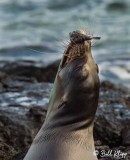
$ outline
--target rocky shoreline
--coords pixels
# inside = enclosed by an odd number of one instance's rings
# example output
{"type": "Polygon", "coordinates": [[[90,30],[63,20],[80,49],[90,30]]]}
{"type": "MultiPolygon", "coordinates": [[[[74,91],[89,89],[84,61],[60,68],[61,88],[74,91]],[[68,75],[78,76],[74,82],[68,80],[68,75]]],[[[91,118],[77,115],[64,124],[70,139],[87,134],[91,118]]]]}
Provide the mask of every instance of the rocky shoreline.
{"type": "MultiPolygon", "coordinates": [[[[59,63],[59,61],[54,62],[46,67],[44,66],[37,66],[34,62],[28,61],[10,62],[1,62],[0,69],[0,103],[1,101],[0,110],[0,160],[22,160],[28,149],[34,137],[38,131],[44,121],[47,109],[47,105],[49,100],[50,93],[53,86],[53,82],[56,74],[59,63]]],[[[97,153],[100,160],[113,160],[120,156],[118,159],[122,159],[129,160],[130,158],[130,92],[128,89],[121,86],[117,86],[107,81],[101,83],[99,104],[95,119],[94,136],[97,153]],[[127,154],[124,159],[122,152],[127,154]],[[103,154],[103,150],[105,150],[106,154],[103,154]]]]}

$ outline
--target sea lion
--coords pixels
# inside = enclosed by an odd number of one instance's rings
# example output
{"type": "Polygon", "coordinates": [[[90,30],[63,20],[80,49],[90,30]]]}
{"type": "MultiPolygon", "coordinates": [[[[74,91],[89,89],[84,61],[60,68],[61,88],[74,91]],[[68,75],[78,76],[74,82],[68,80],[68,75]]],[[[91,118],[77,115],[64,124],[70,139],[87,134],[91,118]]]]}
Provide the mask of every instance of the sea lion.
{"type": "Polygon", "coordinates": [[[24,160],[97,160],[97,158],[94,154],[95,148],[94,149],[93,130],[94,118],[98,103],[99,91],[99,86],[100,86],[98,74],[98,69],[97,65],[93,59],[91,52],[91,39],[94,39],[94,37],[89,36],[82,30],[77,30],[70,33],[70,43],[65,51],[62,59],[55,79],[54,86],[49,103],[49,105],[45,121],[43,125],[38,133],[35,138],[24,160]]]}

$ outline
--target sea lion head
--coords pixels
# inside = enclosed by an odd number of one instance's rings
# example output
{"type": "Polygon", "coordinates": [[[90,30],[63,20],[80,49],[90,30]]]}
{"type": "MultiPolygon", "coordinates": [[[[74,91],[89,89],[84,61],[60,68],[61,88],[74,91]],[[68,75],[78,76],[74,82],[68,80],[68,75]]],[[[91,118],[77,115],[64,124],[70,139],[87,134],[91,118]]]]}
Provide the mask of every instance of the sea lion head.
{"type": "Polygon", "coordinates": [[[94,37],[90,35],[89,35],[83,30],[79,29],[79,30],[74,31],[70,33],[69,34],[70,39],[70,43],[69,43],[65,52],[64,53],[64,54],[61,66],[60,65],[61,69],[65,64],[69,64],[68,63],[76,58],[77,58],[77,59],[87,55],[88,53],[90,56],[91,52],[91,40],[94,39],[100,39],[100,37],[94,37]]]}

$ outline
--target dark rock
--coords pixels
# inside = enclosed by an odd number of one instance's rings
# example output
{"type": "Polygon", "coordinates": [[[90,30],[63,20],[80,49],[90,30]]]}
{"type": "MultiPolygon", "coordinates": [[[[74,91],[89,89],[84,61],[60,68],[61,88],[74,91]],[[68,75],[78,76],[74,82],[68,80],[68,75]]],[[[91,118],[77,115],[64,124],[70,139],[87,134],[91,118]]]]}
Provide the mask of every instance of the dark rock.
{"type": "Polygon", "coordinates": [[[45,108],[36,107],[32,107],[34,108],[30,108],[28,115],[31,117],[32,117],[37,121],[42,123],[44,121],[46,114],[47,110],[43,109],[45,108]]]}
{"type": "Polygon", "coordinates": [[[20,150],[25,148],[27,146],[32,142],[32,137],[33,139],[32,135],[31,130],[30,131],[27,127],[26,129],[25,126],[21,125],[21,123],[11,121],[11,119],[5,116],[0,115],[0,120],[2,124],[3,122],[4,127],[0,127],[0,136],[2,141],[10,146],[12,146],[16,151],[20,151],[20,150]]]}
{"type": "Polygon", "coordinates": [[[96,117],[94,128],[94,135],[95,139],[101,139],[104,143],[109,145],[110,146],[119,146],[121,140],[121,136],[122,126],[116,119],[106,119],[108,118],[104,116],[106,115],[100,115],[96,117]]]}
{"type": "Polygon", "coordinates": [[[10,146],[3,142],[0,142],[0,160],[9,160],[10,158],[11,157],[15,155],[17,153],[15,149],[11,146],[10,146]]]}
{"type": "Polygon", "coordinates": [[[60,61],[59,60],[55,62],[54,63],[47,66],[42,65],[40,66],[36,66],[38,65],[33,62],[29,61],[26,61],[10,62],[3,64],[3,65],[0,69],[2,73],[6,74],[9,77],[15,80],[25,81],[36,82],[34,81],[43,82],[54,82],[54,80],[59,64],[60,61]]]}
{"type": "Polygon", "coordinates": [[[123,127],[122,132],[122,136],[121,134],[122,138],[122,144],[125,146],[130,146],[130,120],[125,120],[122,125],[123,127]]]}
{"type": "MultiPolygon", "coordinates": [[[[48,102],[52,86],[51,84],[45,83],[34,83],[30,82],[14,81],[10,79],[8,82],[9,87],[6,91],[2,86],[0,94],[0,145],[8,145],[9,149],[14,148],[15,152],[15,154],[29,147],[30,143],[31,144],[34,137],[40,128],[42,124],[44,121],[48,102]]],[[[3,157],[3,160],[8,156],[10,157],[14,155],[9,153],[11,152],[7,152],[7,154],[3,154],[3,152],[0,152],[0,156],[3,157]]]]}
{"type": "Polygon", "coordinates": [[[126,153],[127,153],[126,160],[130,160],[130,146],[124,149],[125,154],[126,153]]]}
{"type": "Polygon", "coordinates": [[[102,144],[103,143],[99,140],[95,140],[95,145],[97,146],[101,146],[102,144]]]}
{"type": "Polygon", "coordinates": [[[129,96],[125,98],[125,103],[128,108],[130,108],[130,97],[129,96]]]}
{"type": "MultiPolygon", "coordinates": [[[[8,160],[23,160],[28,150],[28,148],[24,149],[23,151],[16,154],[14,155],[16,156],[12,156],[12,158],[8,160]]],[[[10,155],[10,157],[11,157],[11,156],[10,155]]]]}

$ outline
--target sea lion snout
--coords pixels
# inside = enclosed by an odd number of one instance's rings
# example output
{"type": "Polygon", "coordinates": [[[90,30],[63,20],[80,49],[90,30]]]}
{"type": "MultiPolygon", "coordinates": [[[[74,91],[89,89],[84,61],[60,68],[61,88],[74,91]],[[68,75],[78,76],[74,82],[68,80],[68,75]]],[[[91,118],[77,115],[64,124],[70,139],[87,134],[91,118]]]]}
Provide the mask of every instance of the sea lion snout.
{"type": "Polygon", "coordinates": [[[89,35],[83,30],[80,29],[69,33],[70,39],[71,42],[74,43],[81,43],[85,41],[89,41],[90,40],[91,41],[93,39],[99,40],[101,37],[96,37],[89,35]]]}

